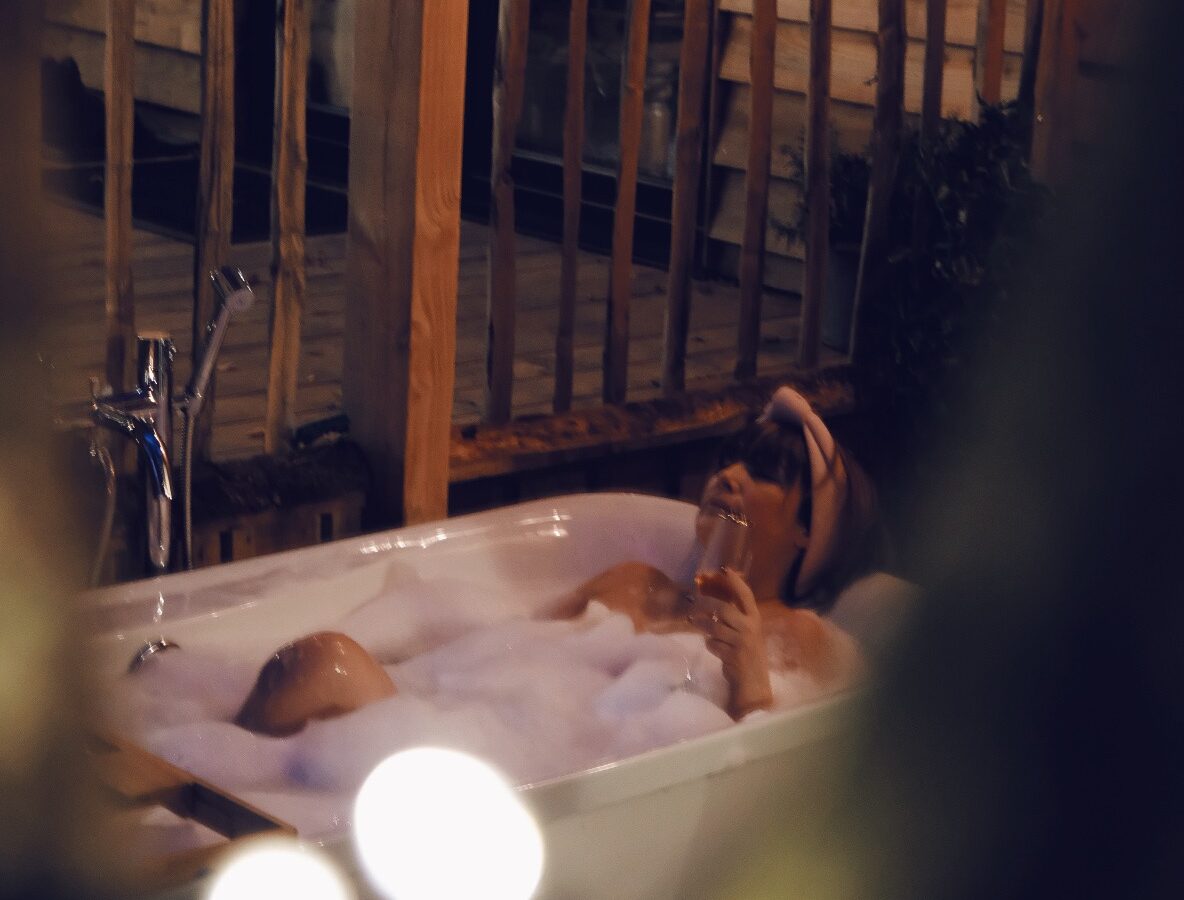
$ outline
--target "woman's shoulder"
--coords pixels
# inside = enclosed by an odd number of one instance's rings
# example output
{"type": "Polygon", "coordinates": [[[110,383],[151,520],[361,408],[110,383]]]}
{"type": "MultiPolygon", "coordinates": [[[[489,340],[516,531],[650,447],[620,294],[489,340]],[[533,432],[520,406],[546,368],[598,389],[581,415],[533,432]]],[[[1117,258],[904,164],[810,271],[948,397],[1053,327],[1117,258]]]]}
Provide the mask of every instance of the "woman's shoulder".
{"type": "Polygon", "coordinates": [[[854,680],[862,668],[858,649],[854,641],[840,629],[812,609],[789,607],[780,602],[768,601],[761,604],[762,623],[769,646],[771,667],[786,670],[802,669],[821,684],[838,686],[854,680]]]}

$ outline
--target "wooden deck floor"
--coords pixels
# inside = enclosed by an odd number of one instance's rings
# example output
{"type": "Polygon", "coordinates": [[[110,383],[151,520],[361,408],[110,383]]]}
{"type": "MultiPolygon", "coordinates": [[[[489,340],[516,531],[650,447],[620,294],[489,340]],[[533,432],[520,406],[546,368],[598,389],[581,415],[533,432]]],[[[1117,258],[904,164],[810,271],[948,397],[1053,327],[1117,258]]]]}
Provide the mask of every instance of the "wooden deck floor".
{"type": "MultiPolygon", "coordinates": [[[[102,374],[104,349],[104,230],[100,218],[56,205],[50,209],[50,224],[55,237],[49,274],[52,306],[59,328],[51,355],[53,395],[64,404],[87,399],[90,377],[102,374]]],[[[229,261],[244,268],[261,301],[231,324],[219,363],[213,453],[218,460],[261,454],[267,376],[270,245],[236,244],[229,261]]],[[[308,240],[308,281],[297,407],[300,424],[325,418],[340,411],[343,356],[345,236],[333,235],[308,240]]],[[[520,236],[518,263],[519,297],[515,362],[514,415],[548,413],[553,389],[560,255],[558,244],[520,236]]],[[[134,272],[138,329],[171,332],[178,347],[176,382],[188,380],[193,252],[191,245],[145,231],[136,231],[134,272]]],[[[457,371],[453,422],[464,424],[481,419],[485,378],[486,226],[465,221],[462,228],[457,331],[457,371]]],[[[694,290],[687,368],[688,387],[707,387],[728,381],[735,361],[737,290],[727,284],[697,283],[694,290]]],[[[638,265],[634,270],[628,400],[641,400],[659,395],[666,272],[638,265]]],[[[585,253],[581,259],[575,341],[574,408],[599,405],[608,259],[585,253]]],[[[797,351],[799,298],[770,292],[764,297],[760,373],[769,376],[791,368],[797,351]]],[[[832,353],[823,362],[839,361],[832,353]]]]}

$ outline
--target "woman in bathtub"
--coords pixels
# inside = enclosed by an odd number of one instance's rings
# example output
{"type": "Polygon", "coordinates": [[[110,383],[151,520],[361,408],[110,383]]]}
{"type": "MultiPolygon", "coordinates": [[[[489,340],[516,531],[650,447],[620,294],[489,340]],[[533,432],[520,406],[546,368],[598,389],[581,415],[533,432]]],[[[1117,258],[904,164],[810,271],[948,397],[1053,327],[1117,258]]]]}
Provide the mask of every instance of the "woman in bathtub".
{"type": "MultiPolygon", "coordinates": [[[[722,512],[744,516],[749,524],[749,568],[744,575],[730,569],[702,576],[694,599],[659,570],[641,562],[624,562],[584,583],[550,612],[558,619],[578,616],[592,599],[631,618],[637,631],[663,632],[699,630],[706,635],[708,649],[720,659],[729,688],[728,711],[735,719],[774,702],[768,670],[801,670],[830,690],[841,688],[856,678],[861,664],[849,638],[821,617],[846,583],[875,566],[881,549],[874,491],[860,469],[846,455],[802,396],[786,386],[777,391],[761,418],[736,440],[705,488],[696,524],[698,540],[705,545],[722,512]]],[[[349,637],[329,632],[309,636],[279,650],[265,668],[235,721],[252,730],[278,735],[296,732],[310,719],[337,716],[396,691],[383,668],[349,637]]]]}
{"type": "Polygon", "coordinates": [[[857,677],[860,664],[848,638],[818,614],[827,612],[844,586],[882,563],[884,541],[878,520],[875,492],[863,472],[838,445],[806,400],[790,387],[776,391],[764,414],[725,450],[721,466],[706,485],[696,522],[697,539],[705,546],[722,513],[741,515],[749,522],[749,566],[744,574],[729,569],[701,576],[694,600],[659,569],[637,561],[620,564],[585,583],[570,597],[563,614],[578,614],[592,599],[631,617],[637,630],[666,631],[695,627],[706,635],[708,649],[721,660],[730,691],[728,712],[736,719],[773,703],[769,670],[801,669],[821,684],[838,689],[857,677]]]}

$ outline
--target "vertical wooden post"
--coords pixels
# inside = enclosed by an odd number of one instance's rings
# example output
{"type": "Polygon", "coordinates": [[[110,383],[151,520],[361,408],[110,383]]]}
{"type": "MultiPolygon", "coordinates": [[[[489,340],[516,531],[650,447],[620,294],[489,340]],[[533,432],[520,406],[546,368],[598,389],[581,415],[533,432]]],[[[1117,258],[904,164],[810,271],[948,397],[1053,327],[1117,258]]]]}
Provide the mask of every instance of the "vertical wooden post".
{"type": "MultiPolygon", "coordinates": [[[[732,14],[721,11],[720,0],[711,0],[709,51],[707,117],[707,148],[714,148],[718,146],[725,117],[723,113],[727,98],[733,88],[723,83],[716,75],[720,70],[726,28],[722,23],[725,17],[730,21],[732,14]]],[[[703,176],[703,196],[710,198],[718,196],[718,184],[717,167],[708,163],[703,176]]],[[[705,232],[710,230],[712,211],[709,203],[702,204],[699,213],[698,228],[705,232]]],[[[705,268],[710,264],[709,241],[701,241],[698,247],[698,264],[705,268]]]]}
{"type": "Polygon", "coordinates": [[[492,231],[489,261],[487,377],[487,420],[496,423],[505,423],[511,418],[515,329],[516,282],[514,188],[511,166],[523,99],[529,25],[529,0],[500,0],[497,45],[493,82],[493,141],[491,171],[490,219],[492,231]]]}
{"type": "Polygon", "coordinates": [[[269,375],[264,440],[266,453],[276,453],[285,448],[296,425],[295,410],[303,309],[306,289],[305,218],[307,167],[306,120],[306,100],[310,47],[310,18],[307,0],[279,0],[281,17],[277,24],[277,59],[274,148],[272,178],[273,305],[271,310],[269,375]]]}
{"type": "Polygon", "coordinates": [[[862,306],[873,301],[873,294],[881,288],[886,252],[889,207],[899,159],[903,115],[905,47],[906,43],[905,0],[878,0],[878,41],[877,86],[872,138],[872,158],[864,233],[857,274],[855,302],[852,313],[850,351],[852,358],[858,358],[858,324],[862,306]]]}
{"type": "Polygon", "coordinates": [[[1079,0],[1045,0],[1043,8],[1043,22],[1035,84],[1035,115],[1033,127],[1032,168],[1036,177],[1047,182],[1058,183],[1064,181],[1069,173],[1073,138],[1072,99],[1079,63],[1080,43],[1076,28],[1079,0]]]}
{"type": "Polygon", "coordinates": [[[691,306],[690,274],[694,251],[706,113],[709,46],[712,6],[711,0],[686,0],[680,61],[676,131],[676,152],[672,207],[671,244],[667,289],[662,386],[665,396],[673,395],[685,389],[685,361],[691,306]]]}
{"type": "MultiPolygon", "coordinates": [[[[234,41],[234,0],[203,0],[202,20],[201,132],[194,258],[194,302],[192,326],[193,362],[195,366],[205,345],[207,326],[214,312],[214,295],[208,276],[209,270],[227,262],[231,240],[234,164],[235,160],[234,93],[235,46],[234,41]]],[[[207,456],[214,410],[216,376],[211,376],[205,396],[205,401],[195,426],[194,455],[199,458],[207,456]]]]}
{"type": "Polygon", "coordinates": [[[1005,28],[1006,24],[1007,0],[980,0],[975,59],[976,90],[985,104],[994,105],[1001,101],[1005,28]]]}
{"type": "Polygon", "coordinates": [[[926,42],[924,60],[921,130],[923,141],[930,142],[936,137],[942,118],[942,102],[944,75],[947,7],[948,0],[927,0],[926,13],[926,42]]]}
{"type": "Polygon", "coordinates": [[[607,403],[621,403],[626,399],[634,225],[640,146],[644,108],[644,94],[651,1],[647,0],[627,0],[628,29],[620,96],[619,155],[609,288],[607,306],[603,372],[603,400],[607,403]]]}
{"type": "Polygon", "coordinates": [[[558,413],[570,410],[573,390],[574,366],[574,347],[573,342],[577,284],[579,233],[582,193],[585,77],[588,17],[588,0],[573,0],[570,12],[568,50],[568,62],[563,143],[563,198],[564,210],[558,322],[556,340],[554,411],[558,413]]]}
{"type": "Polygon", "coordinates": [[[455,331],[460,229],[460,178],[468,0],[357,0],[356,67],[367,76],[355,79],[352,107],[344,399],[353,434],[366,451],[375,477],[371,516],[386,523],[402,513],[406,522],[430,520],[447,514],[448,466],[456,348],[455,331]]]}
{"type": "Polygon", "coordinates": [[[1043,14],[1044,0],[1028,0],[1025,9],[1025,24],[1023,54],[1017,100],[1022,110],[1029,117],[1028,130],[1031,131],[1031,120],[1035,103],[1035,88],[1041,38],[1043,27],[1043,14]]]}
{"type": "MultiPolygon", "coordinates": [[[[942,119],[942,100],[945,59],[946,9],[948,0],[927,0],[926,15],[927,19],[921,121],[921,152],[928,154],[938,134],[942,119]]],[[[931,208],[924,195],[922,188],[918,188],[914,201],[912,244],[914,259],[923,252],[929,229],[929,212],[931,208]]]]}
{"type": "MultiPolygon", "coordinates": [[[[23,373],[36,364],[32,353],[28,353],[31,342],[45,340],[40,330],[55,323],[46,321],[44,271],[46,242],[54,236],[46,232],[42,203],[43,97],[41,59],[45,4],[39,0],[13,0],[0,6],[0,120],[3,124],[0,183],[0,271],[8,280],[0,300],[0,346],[4,349],[5,374],[23,373]]],[[[28,381],[10,376],[5,400],[20,400],[37,421],[26,423],[14,407],[5,406],[5,421],[13,436],[25,440],[42,435],[42,425],[48,425],[41,397],[28,390],[28,381]]],[[[56,492],[50,491],[39,515],[50,521],[49,508],[56,508],[56,492]]],[[[5,461],[11,474],[22,470],[14,467],[6,445],[5,461]]],[[[13,545],[13,559],[28,551],[13,545]]]]}
{"type": "Polygon", "coordinates": [[[819,363],[821,336],[821,311],[826,296],[829,250],[830,200],[830,97],[832,25],[832,0],[810,0],[810,44],[805,166],[806,187],[804,199],[807,211],[806,254],[799,343],[799,364],[811,369],[819,363]]]}
{"type": "Polygon", "coordinates": [[[753,20],[750,48],[750,68],[751,98],[746,179],[746,207],[739,268],[740,298],[738,352],[735,374],[737,379],[746,380],[756,376],[764,273],[764,248],[768,209],[768,192],[770,180],[774,68],[777,22],[776,0],[753,0],[753,20]]]}
{"type": "Polygon", "coordinates": [[[132,186],[133,177],[135,0],[108,0],[105,67],[106,153],[104,188],[104,207],[106,238],[106,320],[107,326],[106,379],[116,392],[129,388],[134,379],[135,310],[132,267],[133,259],[132,186]]]}

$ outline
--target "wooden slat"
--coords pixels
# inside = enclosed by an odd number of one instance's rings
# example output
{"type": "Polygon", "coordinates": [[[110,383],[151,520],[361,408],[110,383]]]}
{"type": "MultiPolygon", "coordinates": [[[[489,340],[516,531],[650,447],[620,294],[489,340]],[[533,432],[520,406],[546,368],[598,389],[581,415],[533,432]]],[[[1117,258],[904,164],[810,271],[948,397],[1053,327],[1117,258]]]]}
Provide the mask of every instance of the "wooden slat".
{"type": "MultiPolygon", "coordinates": [[[[937,137],[942,120],[941,99],[944,69],[946,10],[947,0],[929,0],[926,7],[927,33],[935,38],[926,42],[925,61],[920,136],[922,144],[927,149],[937,137]]],[[[923,252],[928,235],[930,207],[922,190],[917,190],[914,198],[912,228],[912,251],[915,259],[923,252]]]]}
{"type": "Polygon", "coordinates": [[[349,237],[347,263],[346,343],[350,356],[343,373],[343,399],[352,433],[366,452],[376,481],[369,505],[376,525],[395,519],[401,509],[405,522],[439,519],[447,515],[448,449],[456,361],[455,332],[460,223],[461,130],[455,124],[462,120],[468,6],[466,0],[420,0],[395,4],[382,0],[358,0],[355,54],[358,70],[368,75],[354,80],[350,157],[349,237]]]}
{"type": "Polygon", "coordinates": [[[106,153],[104,204],[107,243],[106,254],[106,320],[107,340],[106,379],[116,392],[124,390],[134,382],[135,305],[132,270],[133,250],[132,197],[134,105],[133,62],[134,42],[134,0],[107,0],[107,26],[108,34],[105,71],[106,153]]]}
{"type": "Polygon", "coordinates": [[[493,138],[491,174],[490,221],[492,229],[489,263],[489,315],[487,420],[493,423],[504,423],[510,419],[512,404],[516,282],[514,188],[511,167],[524,90],[529,22],[529,0],[500,0],[497,44],[492,93],[493,121],[493,138]]]}
{"type": "Polygon", "coordinates": [[[740,313],[737,360],[735,374],[739,380],[755,378],[760,329],[760,308],[763,290],[764,238],[768,215],[768,198],[771,156],[772,118],[777,21],[775,0],[754,0],[754,13],[750,38],[749,79],[751,87],[751,100],[749,120],[749,150],[746,171],[746,188],[745,223],[740,262],[740,313]]]}
{"type": "Polygon", "coordinates": [[[877,98],[872,140],[873,148],[866,219],[857,277],[849,346],[852,357],[857,359],[860,349],[858,343],[858,323],[862,305],[874,301],[873,296],[881,287],[881,277],[885,264],[889,207],[898,164],[904,107],[904,65],[905,57],[904,0],[879,0],[879,57],[877,67],[877,98]]]}
{"type": "MultiPolygon", "coordinates": [[[[941,99],[944,70],[946,0],[929,0],[926,8],[927,34],[934,36],[926,43],[924,81],[921,122],[921,142],[927,148],[937,137],[941,123],[941,99]]],[[[912,227],[912,249],[915,259],[923,252],[928,233],[930,207],[922,191],[918,190],[914,199],[912,227]]]]}
{"type": "Polygon", "coordinates": [[[634,222],[644,99],[645,76],[651,0],[628,0],[628,29],[620,95],[619,156],[612,245],[612,264],[609,283],[604,354],[603,400],[607,403],[622,403],[626,398],[634,222]]]}
{"type": "Polygon", "coordinates": [[[810,76],[807,96],[808,110],[805,161],[807,220],[805,274],[800,332],[799,360],[802,367],[813,368],[819,363],[821,340],[821,311],[826,295],[829,250],[830,198],[830,96],[832,9],[830,0],[813,0],[812,7],[810,54],[810,76]]]}
{"type": "Polygon", "coordinates": [[[702,162],[709,46],[711,27],[711,0],[687,0],[684,11],[683,36],[680,58],[675,170],[673,188],[670,259],[666,301],[666,318],[663,361],[662,388],[667,397],[680,392],[685,388],[685,361],[690,315],[690,272],[693,262],[702,162]]]}
{"type": "MultiPolygon", "coordinates": [[[[948,44],[972,49],[976,44],[978,13],[981,0],[948,0],[946,39],[948,44]]],[[[876,0],[842,0],[834,6],[833,18],[834,26],[838,30],[861,31],[873,34],[877,32],[878,12],[876,0]]],[[[1008,19],[1005,38],[1007,52],[1020,53],[1023,45],[1022,19],[1026,0],[1008,0],[1008,19]]],[[[926,0],[906,0],[906,24],[909,38],[916,40],[926,40],[926,0]]],[[[777,0],[778,14],[781,21],[809,22],[809,0],[777,0]]],[[[752,0],[721,0],[721,8],[725,11],[752,15],[752,0]]]]}
{"type": "Polygon", "coordinates": [[[563,195],[564,211],[558,324],[555,343],[556,373],[553,407],[555,412],[567,411],[571,406],[573,371],[573,336],[578,268],[580,215],[583,167],[585,73],[588,24],[588,0],[572,0],[569,22],[568,63],[563,144],[563,195]]]}
{"type": "MultiPolygon", "coordinates": [[[[932,37],[926,43],[924,61],[924,74],[921,115],[921,132],[924,140],[932,140],[936,135],[942,118],[941,101],[944,81],[945,35],[947,0],[928,0],[926,7],[926,33],[932,37]]],[[[1002,46],[1000,42],[998,60],[998,79],[1002,77],[1002,46]]],[[[1000,0],[987,0],[996,5],[1000,0]]],[[[998,103],[998,95],[991,103],[998,103]]]]}
{"type": "Polygon", "coordinates": [[[1035,87],[1035,119],[1033,129],[1032,168],[1037,178],[1054,183],[1063,182],[1069,175],[1074,128],[1073,115],[1073,95],[1078,73],[1080,40],[1076,26],[1079,0],[1044,0],[1043,23],[1035,87]]]}
{"type": "MultiPolygon", "coordinates": [[[[235,61],[233,0],[203,0],[203,27],[202,112],[194,272],[194,299],[191,344],[195,370],[199,354],[205,343],[207,326],[213,316],[215,299],[208,276],[209,270],[228,262],[232,222],[235,133],[234,79],[235,61]]],[[[199,459],[207,456],[214,412],[216,375],[210,378],[204,405],[195,427],[194,454],[199,459]]]]}
{"type": "Polygon", "coordinates": [[[1003,60],[1007,10],[1007,0],[981,0],[978,38],[976,45],[976,90],[984,102],[990,105],[998,104],[1002,98],[1003,60]]]}
{"type": "Polygon", "coordinates": [[[277,63],[272,207],[273,291],[267,413],[265,423],[265,452],[274,454],[286,448],[296,423],[295,410],[302,321],[306,290],[305,233],[305,194],[307,177],[306,100],[310,47],[310,18],[307,0],[284,0],[282,21],[277,22],[277,63]]]}
{"type": "MultiPolygon", "coordinates": [[[[711,149],[720,146],[724,128],[725,113],[732,105],[733,98],[738,91],[720,77],[722,60],[725,47],[724,31],[728,31],[734,17],[721,12],[719,0],[712,0],[710,49],[708,102],[707,145],[711,149]]],[[[716,167],[708,164],[703,179],[703,191],[705,198],[717,197],[716,167]]],[[[714,213],[709,202],[701,205],[699,226],[705,231],[710,229],[714,213]]],[[[698,263],[704,268],[709,264],[711,241],[701,241],[699,249],[698,263]]],[[[745,139],[745,159],[747,155],[747,124],[744,128],[745,139]]]]}
{"type": "Polygon", "coordinates": [[[1024,49],[1017,98],[1022,113],[1028,117],[1028,134],[1031,134],[1035,102],[1035,90],[1043,22],[1044,0],[1029,0],[1026,9],[1025,34],[1024,49]]]}
{"type": "Polygon", "coordinates": [[[417,156],[418,170],[415,198],[416,221],[412,315],[411,372],[408,406],[407,462],[404,474],[404,520],[410,523],[441,519],[448,515],[449,449],[456,361],[456,325],[462,156],[462,130],[455,125],[464,118],[468,0],[432,0],[425,4],[421,77],[421,115],[417,156]]]}

